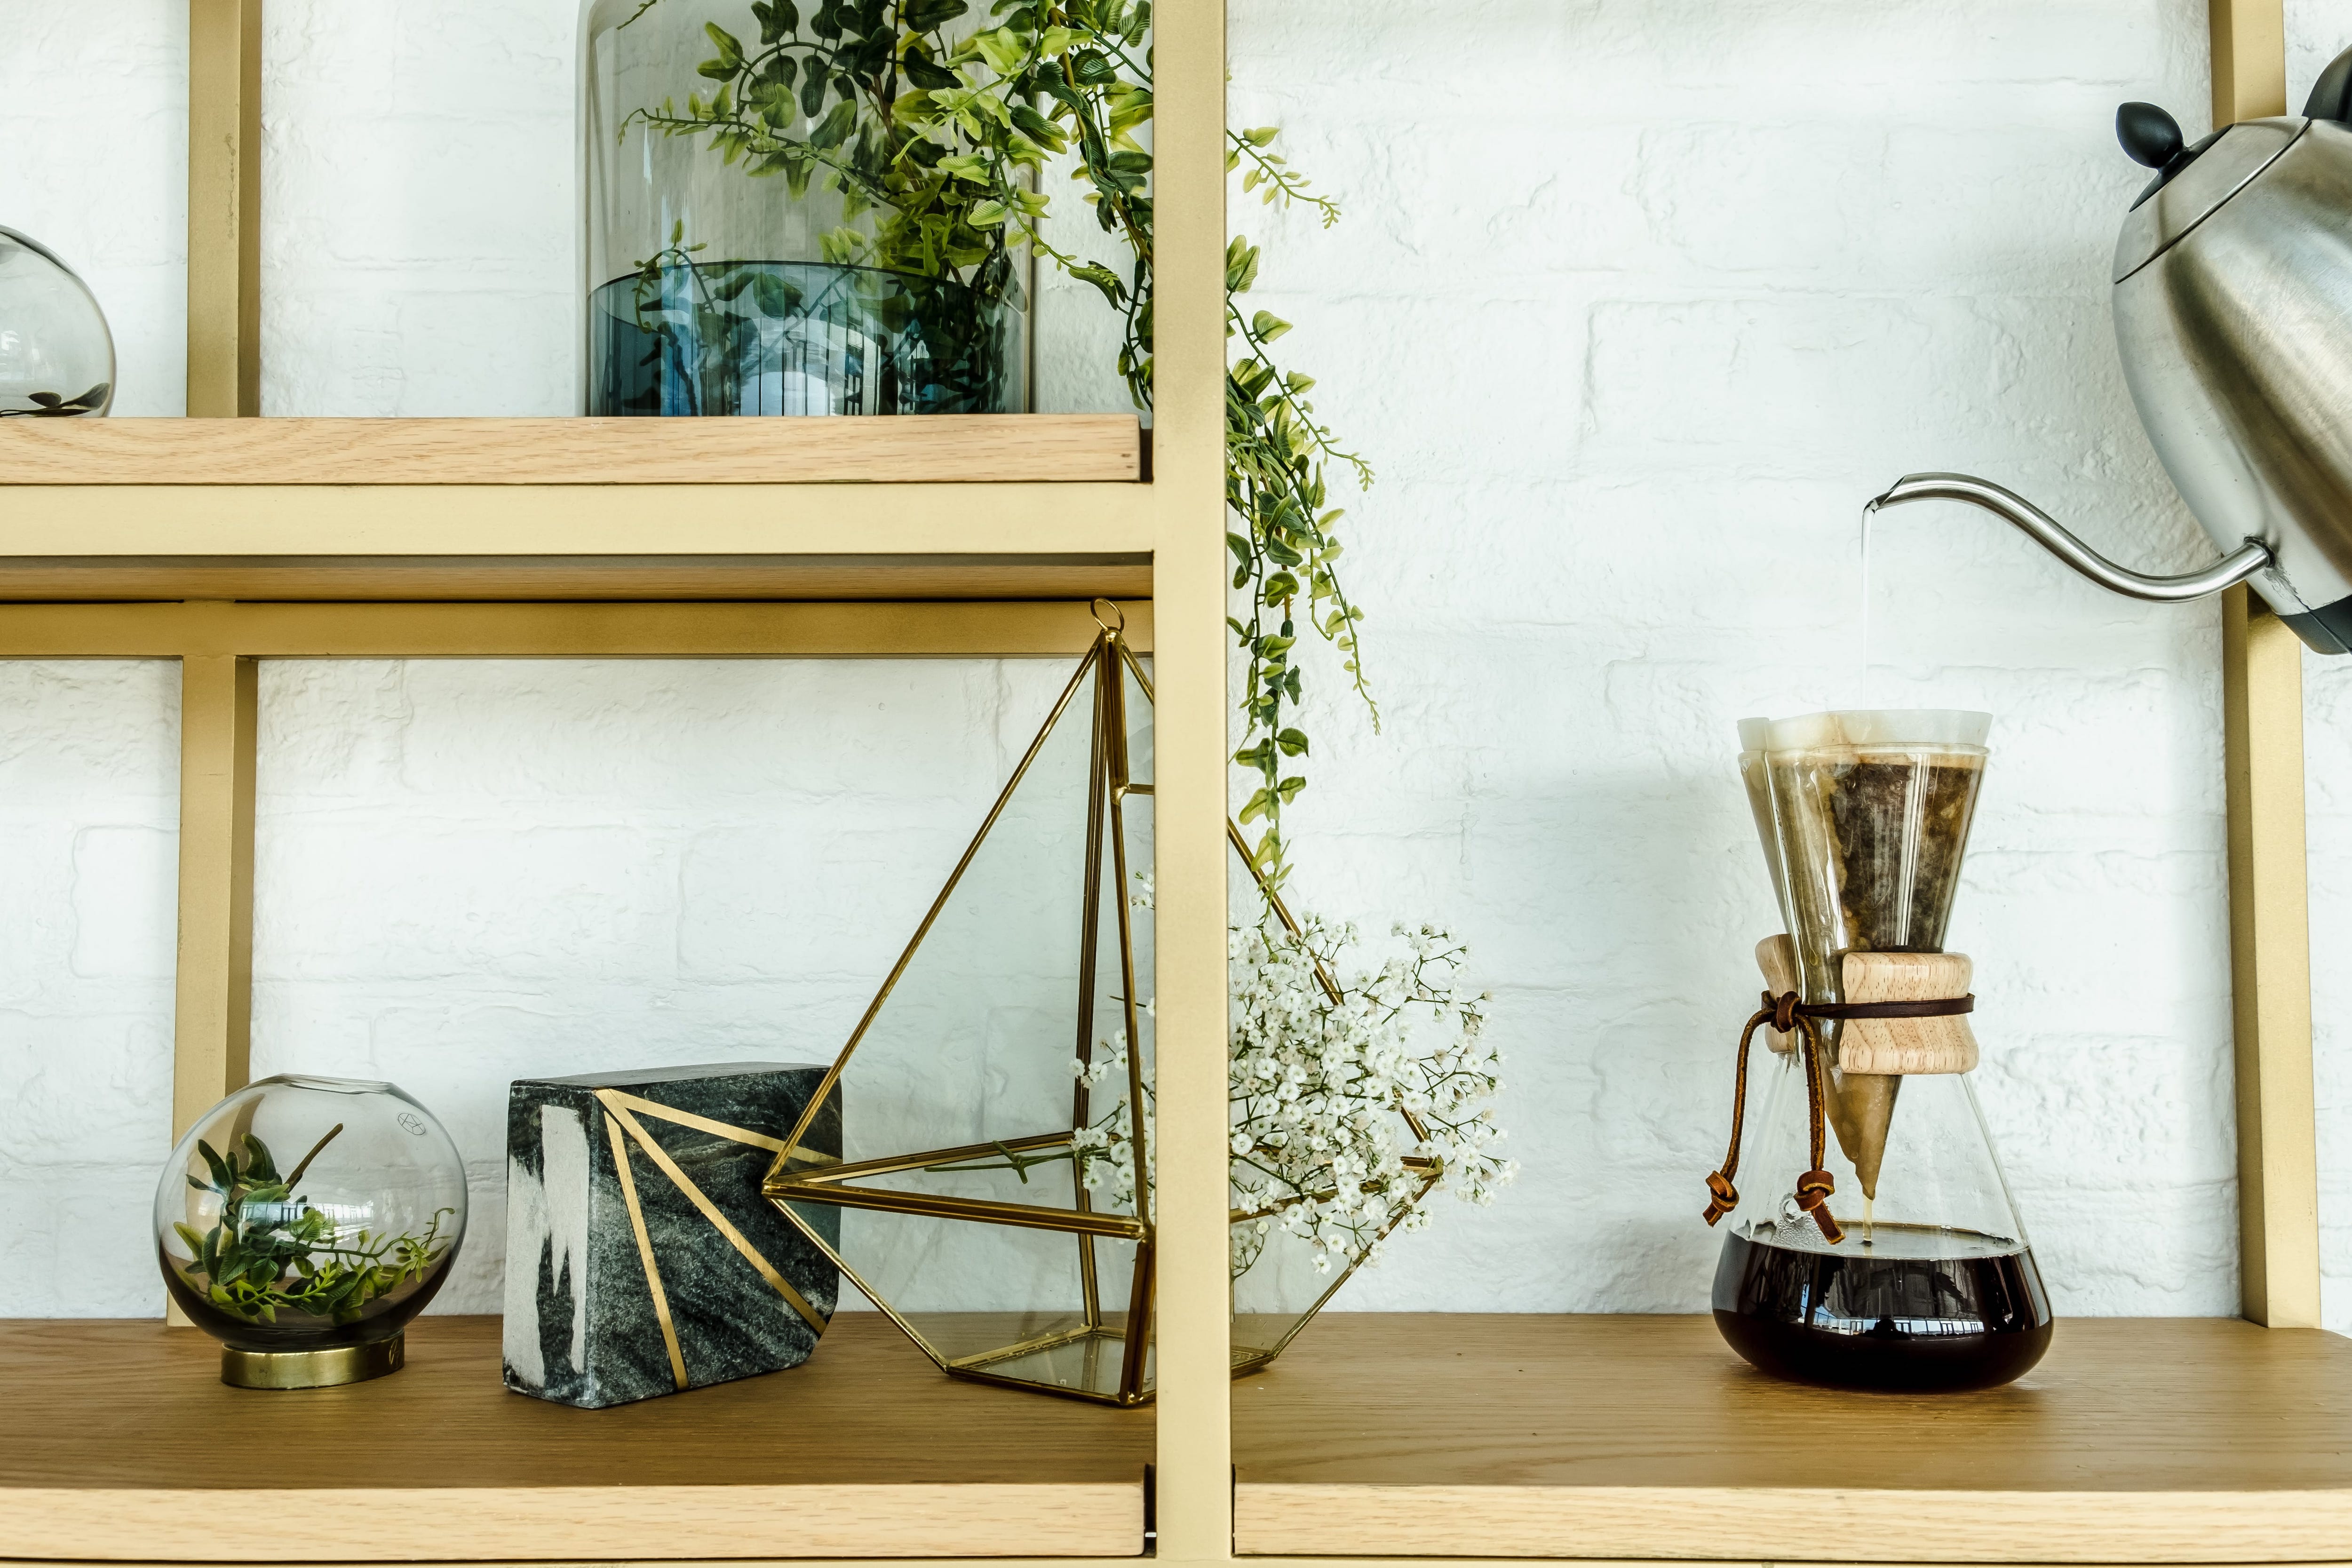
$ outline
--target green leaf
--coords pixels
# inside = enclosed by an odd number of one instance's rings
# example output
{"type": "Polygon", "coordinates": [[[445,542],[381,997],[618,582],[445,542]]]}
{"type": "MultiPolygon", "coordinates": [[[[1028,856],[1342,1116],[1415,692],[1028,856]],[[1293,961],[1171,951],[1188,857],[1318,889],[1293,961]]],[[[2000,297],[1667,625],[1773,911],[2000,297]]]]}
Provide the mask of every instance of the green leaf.
{"type": "Polygon", "coordinates": [[[1059,152],[1066,147],[1067,140],[1061,129],[1028,104],[1021,103],[1013,106],[1009,113],[1013,126],[1034,141],[1051,151],[1059,152]]]}
{"type": "Polygon", "coordinates": [[[1252,319],[1251,331],[1262,342],[1270,343],[1291,330],[1292,324],[1275,316],[1269,311],[1258,310],[1252,319]]]}
{"type": "Polygon", "coordinates": [[[835,104],[821,121],[809,132],[807,140],[815,147],[828,150],[838,147],[848,136],[855,126],[857,106],[853,100],[845,99],[835,104]]]}
{"type": "Polygon", "coordinates": [[[909,0],[903,12],[904,25],[911,30],[921,32],[932,31],[948,22],[966,14],[969,8],[966,0],[909,0]]]}
{"type": "Polygon", "coordinates": [[[1259,265],[1259,251],[1241,238],[1236,237],[1229,243],[1226,260],[1226,289],[1229,293],[1245,292],[1256,277],[1259,265]]]}
{"type": "Polygon", "coordinates": [[[1308,738],[1300,731],[1295,728],[1286,728],[1276,735],[1276,740],[1284,754],[1294,756],[1305,754],[1308,752],[1308,738]]]}
{"type": "Polygon", "coordinates": [[[1069,275],[1074,279],[1092,284],[1103,294],[1107,301],[1115,308],[1124,303],[1125,297],[1118,278],[1105,267],[1090,263],[1069,268],[1069,275]]]}
{"type": "Polygon", "coordinates": [[[901,60],[901,69],[910,83],[920,89],[929,90],[958,88],[963,84],[957,73],[940,65],[919,47],[909,49],[901,60]]]}

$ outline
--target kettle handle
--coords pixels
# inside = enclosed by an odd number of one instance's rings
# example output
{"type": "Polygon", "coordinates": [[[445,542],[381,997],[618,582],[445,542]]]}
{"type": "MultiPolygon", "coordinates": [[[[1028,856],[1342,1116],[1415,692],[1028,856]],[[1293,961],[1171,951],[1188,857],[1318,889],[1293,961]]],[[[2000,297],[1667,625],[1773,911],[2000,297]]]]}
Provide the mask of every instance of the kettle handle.
{"type": "Polygon", "coordinates": [[[2250,539],[2219,562],[2199,572],[2175,576],[2153,576],[2128,570],[2100,554],[2034,505],[2001,486],[1970,476],[1948,473],[1921,473],[1907,476],[1866,505],[1866,515],[1890,506],[1927,500],[1948,500],[1970,503],[2006,520],[2084,576],[2115,593],[2147,601],[2176,603],[2202,598],[2244,582],[2273,563],[2273,551],[2259,540],[2250,539]]]}
{"type": "Polygon", "coordinates": [[[2352,48],[2348,48],[2335,58],[2315,80],[2303,110],[2306,118],[2342,121],[2352,120],[2352,48]]]}

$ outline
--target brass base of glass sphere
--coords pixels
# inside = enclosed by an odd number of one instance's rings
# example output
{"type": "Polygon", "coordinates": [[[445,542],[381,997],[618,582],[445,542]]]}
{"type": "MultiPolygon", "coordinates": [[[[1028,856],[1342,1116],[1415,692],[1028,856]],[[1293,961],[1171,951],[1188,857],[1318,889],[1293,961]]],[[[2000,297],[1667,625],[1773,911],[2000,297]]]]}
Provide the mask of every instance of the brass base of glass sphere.
{"type": "Polygon", "coordinates": [[[257,1352],[223,1346],[221,1381],[231,1386],[254,1389],[291,1390],[335,1386],[370,1380],[399,1371],[404,1363],[404,1331],[371,1343],[296,1352],[257,1352]]]}

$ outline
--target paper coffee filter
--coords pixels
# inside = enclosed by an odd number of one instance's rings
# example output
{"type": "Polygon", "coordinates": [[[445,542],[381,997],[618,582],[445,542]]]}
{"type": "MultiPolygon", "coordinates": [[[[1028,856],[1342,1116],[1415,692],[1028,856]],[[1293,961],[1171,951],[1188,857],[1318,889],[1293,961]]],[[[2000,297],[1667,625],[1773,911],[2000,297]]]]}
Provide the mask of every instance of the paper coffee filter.
{"type": "Polygon", "coordinates": [[[1785,930],[1793,924],[1793,910],[1772,806],[1764,747],[1771,722],[1759,717],[1738,721],[1741,750],[1738,764],[1785,930]]]}
{"type": "MultiPolygon", "coordinates": [[[[1940,795],[1946,814],[1956,809],[1963,842],[1992,716],[1986,712],[1948,710],[1853,710],[1817,712],[1771,721],[1740,721],[1741,772],[1786,928],[1793,940],[1809,1001],[1842,1001],[1835,955],[1848,950],[1934,951],[1940,935],[1957,879],[1958,840],[1939,851],[1923,831],[1922,806],[1940,795]],[[1889,856],[1890,841],[1906,846],[1906,853],[1889,856]]],[[[1901,1077],[1848,1072],[1838,1067],[1836,1025],[1825,1026],[1832,1072],[1825,1108],[1839,1145],[1853,1163],[1864,1196],[1874,1200],[1901,1077]]]]}
{"type": "MultiPolygon", "coordinates": [[[[1856,710],[1825,711],[1775,721],[1765,726],[1761,745],[1773,752],[1853,747],[1920,746],[1981,749],[1986,745],[1991,721],[1990,713],[1951,710],[1856,710]]],[[[1759,742],[1750,739],[1748,727],[1754,721],[1741,721],[1742,749],[1751,749],[1759,742]]]]}

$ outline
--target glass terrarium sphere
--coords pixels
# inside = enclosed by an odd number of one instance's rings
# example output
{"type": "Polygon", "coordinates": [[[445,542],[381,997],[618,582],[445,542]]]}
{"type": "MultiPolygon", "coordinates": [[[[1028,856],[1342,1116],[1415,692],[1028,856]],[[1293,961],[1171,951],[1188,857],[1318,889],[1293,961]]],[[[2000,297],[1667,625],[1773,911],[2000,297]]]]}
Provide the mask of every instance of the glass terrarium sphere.
{"type": "Polygon", "coordinates": [[[290,1075],[268,1078],[232,1095],[200,1118],[172,1155],[158,1188],[154,1216],[159,1259],[172,1297],[194,1322],[225,1342],[224,1377],[258,1386],[308,1386],[392,1372],[400,1363],[394,1340],[439,1289],[463,1237],[467,1210],[465,1167],[448,1134],[424,1106],[390,1083],[290,1075]]]}
{"type": "Polygon", "coordinates": [[[0,226],[0,416],[49,416],[106,414],[111,404],[115,376],[114,351],[110,330],[94,297],[75,273],[47,248],[20,233],[0,226]]]}

